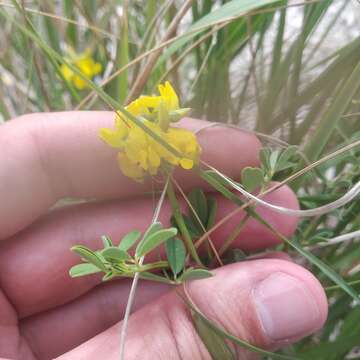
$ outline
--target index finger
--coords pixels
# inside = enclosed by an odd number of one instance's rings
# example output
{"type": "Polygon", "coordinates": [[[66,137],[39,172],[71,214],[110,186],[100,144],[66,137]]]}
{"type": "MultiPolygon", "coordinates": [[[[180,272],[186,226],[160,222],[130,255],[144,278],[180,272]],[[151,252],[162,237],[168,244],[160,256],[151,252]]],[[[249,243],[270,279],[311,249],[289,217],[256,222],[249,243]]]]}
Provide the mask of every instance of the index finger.
{"type": "MultiPolygon", "coordinates": [[[[101,199],[108,198],[122,198],[139,195],[152,189],[152,183],[139,184],[124,176],[118,168],[115,151],[103,143],[98,136],[99,128],[113,126],[114,113],[104,111],[92,112],[68,112],[33,114],[25,115],[0,127],[0,143],[2,147],[0,154],[0,239],[8,237],[25,227],[45,212],[60,199],[66,197],[93,198],[101,199]]],[[[229,176],[238,176],[240,169],[246,166],[253,166],[258,163],[258,152],[261,146],[255,135],[222,127],[215,127],[206,130],[197,136],[203,150],[202,158],[229,176]]],[[[193,172],[179,170],[176,175],[185,189],[201,184],[200,180],[193,172]]],[[[191,130],[197,130],[207,125],[205,121],[184,118],[180,125],[191,130]]]]}

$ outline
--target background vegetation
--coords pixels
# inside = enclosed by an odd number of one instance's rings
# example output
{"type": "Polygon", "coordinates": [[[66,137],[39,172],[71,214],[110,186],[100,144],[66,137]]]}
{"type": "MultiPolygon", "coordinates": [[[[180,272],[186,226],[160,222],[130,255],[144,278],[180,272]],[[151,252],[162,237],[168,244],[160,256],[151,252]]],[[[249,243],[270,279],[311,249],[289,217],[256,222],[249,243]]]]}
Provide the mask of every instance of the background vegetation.
{"type": "MultiPolygon", "coordinates": [[[[290,144],[298,146],[301,156],[294,165],[276,173],[277,180],[284,180],[307,164],[314,164],[326,155],[350,145],[349,150],[322,162],[316,169],[289,183],[297,193],[303,209],[315,208],[335,200],[360,180],[360,26],[355,20],[360,18],[360,3],[354,0],[275,1],[271,0],[190,1],[154,0],[141,1],[67,0],[59,1],[35,0],[18,2],[0,2],[0,117],[3,122],[27,112],[84,109],[109,109],[96,88],[79,90],[61,76],[60,66],[71,48],[78,54],[90,48],[95,60],[102,64],[103,71],[94,79],[116,102],[125,103],[142,93],[152,93],[159,82],[169,78],[181,95],[184,105],[193,108],[192,115],[257,131],[264,142],[274,149],[286,148],[290,144]]],[[[342,276],[335,286],[324,275],[325,267],[314,266],[314,260],[305,262],[327,288],[330,306],[329,318],[324,330],[283,351],[288,354],[310,359],[332,359],[357,358],[360,342],[360,306],[338,285],[346,281],[358,294],[360,290],[360,249],[358,240],[360,227],[360,198],[356,197],[352,202],[337,210],[302,221],[292,241],[301,249],[307,249],[342,276]],[[349,232],[358,235],[335,243],[330,240],[349,232]]],[[[305,259],[298,251],[287,249],[293,257],[303,264],[305,259]]]]}

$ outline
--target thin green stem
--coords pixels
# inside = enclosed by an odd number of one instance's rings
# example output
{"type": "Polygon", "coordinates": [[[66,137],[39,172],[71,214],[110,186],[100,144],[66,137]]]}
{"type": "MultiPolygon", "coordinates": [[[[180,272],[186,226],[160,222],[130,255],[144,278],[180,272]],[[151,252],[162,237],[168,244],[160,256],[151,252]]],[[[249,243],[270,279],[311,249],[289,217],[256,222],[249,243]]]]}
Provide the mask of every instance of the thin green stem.
{"type": "Polygon", "coordinates": [[[172,184],[170,180],[167,190],[167,194],[172,208],[173,215],[181,233],[183,237],[185,243],[190,254],[194,260],[199,266],[204,267],[198,255],[190,234],[187,228],[182,215],[178,201],[176,197],[174,189],[172,184]]]}

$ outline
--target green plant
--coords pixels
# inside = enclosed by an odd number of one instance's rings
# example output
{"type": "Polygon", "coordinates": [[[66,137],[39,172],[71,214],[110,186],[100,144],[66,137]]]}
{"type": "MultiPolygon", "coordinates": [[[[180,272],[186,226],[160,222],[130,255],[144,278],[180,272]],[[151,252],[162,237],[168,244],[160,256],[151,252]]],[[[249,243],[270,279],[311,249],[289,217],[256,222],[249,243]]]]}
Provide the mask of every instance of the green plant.
{"type": "MultiPolygon", "coordinates": [[[[261,198],[272,180],[287,182],[297,193],[302,210],[316,209],[339,199],[358,183],[360,170],[360,37],[349,32],[348,39],[331,47],[324,56],[325,43],[340,26],[339,19],[358,5],[355,1],[339,0],[308,1],[295,6],[286,0],[226,1],[186,1],[180,6],[173,2],[148,1],[146,8],[138,1],[89,1],[63,1],[63,9],[57,9],[51,1],[26,2],[26,8],[18,1],[0,4],[1,40],[8,46],[2,46],[0,53],[0,113],[4,121],[26,112],[108,108],[123,111],[122,105],[141,93],[151,93],[164,78],[170,78],[194,116],[238,127],[251,127],[267,146],[261,153],[261,167],[243,169],[240,182],[225,178],[209,168],[199,173],[216,191],[247,210],[247,216],[262,221],[249,203],[235,195],[233,191],[242,186],[249,192],[259,189],[261,198]],[[93,59],[102,64],[104,71],[93,79],[86,79],[89,88],[79,90],[61,74],[61,65],[67,63],[65,45],[72,46],[77,53],[85,52],[84,43],[92,52],[93,59]],[[299,27],[291,34],[291,18],[295,13],[302,18],[299,27]],[[186,16],[190,23],[179,25],[186,16]]],[[[353,306],[352,299],[357,298],[360,289],[359,248],[353,236],[360,230],[360,201],[358,196],[341,207],[302,220],[295,236],[279,248],[296,257],[306,258],[311,269],[327,288],[331,301],[329,321],[321,332],[285,350],[286,355],[303,358],[340,359],[352,352],[358,344],[356,323],[360,320],[359,308],[353,306]],[[331,341],[336,328],[338,332],[336,339],[331,341]]],[[[132,277],[138,272],[142,278],[180,284],[185,278],[209,276],[205,266],[224,260],[227,249],[243,226],[238,226],[217,255],[211,247],[211,231],[216,225],[212,217],[217,208],[214,200],[205,198],[200,190],[194,190],[188,197],[189,213],[181,213],[174,190],[178,191],[176,183],[171,181],[169,193],[173,206],[174,228],[166,229],[173,236],[161,238],[166,243],[167,259],[147,264],[138,263],[144,253],[129,254],[130,246],[138,233],[134,232],[117,245],[104,236],[104,249],[96,251],[80,247],[72,249],[88,262],[71,270],[74,276],[103,271],[107,280],[116,275],[132,277]],[[196,245],[199,241],[207,245],[207,256],[198,256],[196,245]],[[190,254],[199,267],[188,266],[186,257],[190,254]],[[164,271],[163,276],[152,271],[159,268],[164,271]],[[177,230],[184,242],[174,235],[177,230]]],[[[194,308],[194,318],[203,333],[210,330],[208,324],[194,308]]],[[[220,339],[230,337],[218,331],[220,339]]],[[[150,135],[161,143],[160,139],[150,131],[150,135]]]]}

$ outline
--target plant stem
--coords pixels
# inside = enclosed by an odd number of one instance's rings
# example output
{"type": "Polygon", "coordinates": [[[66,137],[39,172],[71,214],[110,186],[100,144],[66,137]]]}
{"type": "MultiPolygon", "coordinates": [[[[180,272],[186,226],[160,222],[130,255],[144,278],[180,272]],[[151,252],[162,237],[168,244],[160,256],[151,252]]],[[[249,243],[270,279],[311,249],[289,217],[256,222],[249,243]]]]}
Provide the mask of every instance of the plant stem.
{"type": "Polygon", "coordinates": [[[219,251],[219,254],[220,256],[224,254],[229,248],[233,242],[235,240],[242,230],[246,222],[249,218],[250,217],[248,213],[239,221],[239,222],[231,233],[224,242],[219,251]]]}
{"type": "MultiPolygon", "coordinates": [[[[134,276],[129,295],[124,317],[122,324],[120,339],[120,360],[125,360],[125,344],[128,326],[129,319],[131,312],[132,304],[133,304],[137,286],[140,275],[137,271],[134,276]]],[[[165,185],[162,192],[158,203],[154,213],[153,218],[151,223],[154,224],[158,219],[159,215],[165,196],[167,189],[169,185],[169,178],[167,178],[165,185]]],[[[143,263],[145,257],[143,255],[139,261],[138,265],[141,266],[143,263]]],[[[145,231],[143,238],[147,235],[145,231]]]]}
{"type": "Polygon", "coordinates": [[[181,213],[180,207],[175,194],[174,189],[170,181],[167,190],[167,194],[171,205],[174,217],[190,254],[199,266],[204,267],[198,255],[190,234],[187,228],[181,213]]]}
{"type": "Polygon", "coordinates": [[[158,262],[147,264],[142,266],[138,268],[137,272],[141,272],[148,271],[160,268],[165,268],[169,266],[168,261],[158,261],[158,262]]]}

